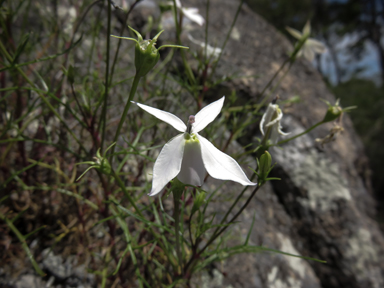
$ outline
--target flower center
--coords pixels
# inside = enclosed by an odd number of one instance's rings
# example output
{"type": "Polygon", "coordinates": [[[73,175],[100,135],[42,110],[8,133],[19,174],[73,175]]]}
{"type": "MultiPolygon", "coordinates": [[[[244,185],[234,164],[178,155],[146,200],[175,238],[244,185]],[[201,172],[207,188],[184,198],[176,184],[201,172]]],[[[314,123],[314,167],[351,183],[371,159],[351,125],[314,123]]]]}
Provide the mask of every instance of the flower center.
{"type": "Polygon", "coordinates": [[[195,117],[194,115],[190,115],[189,118],[187,125],[187,130],[185,131],[189,134],[191,134],[192,129],[192,125],[195,121],[195,117]]]}
{"type": "Polygon", "coordinates": [[[193,134],[190,134],[186,132],[187,133],[184,133],[185,144],[199,143],[199,141],[195,134],[191,133],[193,134]]]}

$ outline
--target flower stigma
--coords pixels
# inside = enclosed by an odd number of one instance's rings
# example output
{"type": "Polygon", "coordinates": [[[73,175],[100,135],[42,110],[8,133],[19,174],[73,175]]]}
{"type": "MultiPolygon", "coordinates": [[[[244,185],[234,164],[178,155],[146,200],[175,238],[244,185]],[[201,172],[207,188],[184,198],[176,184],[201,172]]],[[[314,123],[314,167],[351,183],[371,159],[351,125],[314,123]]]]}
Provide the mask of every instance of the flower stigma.
{"type": "Polygon", "coordinates": [[[194,115],[190,115],[189,118],[187,125],[186,133],[187,132],[189,134],[191,134],[192,126],[193,123],[195,123],[195,117],[194,115]]]}

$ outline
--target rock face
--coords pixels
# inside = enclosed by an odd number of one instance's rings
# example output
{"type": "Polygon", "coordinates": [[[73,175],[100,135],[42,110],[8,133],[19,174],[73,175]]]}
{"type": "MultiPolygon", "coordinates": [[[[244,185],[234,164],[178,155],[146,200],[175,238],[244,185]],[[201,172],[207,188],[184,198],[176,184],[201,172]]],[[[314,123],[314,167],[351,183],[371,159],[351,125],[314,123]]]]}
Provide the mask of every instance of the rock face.
{"type": "MultiPolygon", "coordinates": [[[[364,163],[363,147],[352,127],[350,119],[345,115],[343,122],[345,131],[333,142],[322,148],[317,145],[315,139],[326,137],[332,124],[321,126],[310,133],[286,144],[282,149],[271,149],[272,160],[277,163],[271,175],[282,180],[269,182],[261,189],[244,212],[238,219],[239,223],[231,230],[232,243],[244,242],[249,232],[253,219],[255,219],[249,243],[283,251],[292,254],[306,256],[326,260],[327,264],[277,254],[263,253],[254,254],[250,253],[231,256],[224,262],[213,265],[208,272],[197,275],[192,280],[195,287],[220,287],[321,288],[357,287],[362,288],[384,287],[384,264],[381,260],[384,255],[384,237],[375,220],[375,202],[366,187],[367,180],[363,178],[361,163],[364,163]]],[[[236,90],[236,106],[251,101],[258,103],[257,97],[287,57],[287,52],[293,49],[289,41],[262,18],[243,5],[216,70],[216,79],[229,77],[227,81],[207,91],[206,98],[209,103],[236,90]]],[[[296,95],[300,96],[300,103],[284,107],[283,131],[296,135],[323,119],[327,106],[319,99],[326,99],[332,103],[336,101],[327,88],[319,73],[305,60],[298,60],[292,67],[279,87],[274,93],[284,100],[296,95]]],[[[9,287],[50,287],[55,280],[58,287],[95,287],[95,279],[86,274],[84,266],[79,267],[58,255],[50,254],[46,252],[41,257],[44,268],[50,276],[46,283],[29,273],[21,276],[18,280],[11,283],[9,287]]],[[[230,0],[210,0],[208,39],[211,46],[221,46],[225,40],[240,1],[230,0]]],[[[135,8],[132,21],[143,28],[147,16],[160,17],[159,7],[148,0],[135,8]]],[[[238,141],[244,146],[255,141],[260,135],[258,122],[249,127],[238,141]]],[[[162,34],[161,41],[173,40],[172,18],[163,20],[163,26],[168,29],[162,34]]],[[[227,198],[236,197],[239,186],[229,183],[219,192],[227,198]]],[[[198,7],[202,15],[206,14],[206,1],[182,0],[185,7],[198,7]]],[[[205,28],[195,25],[189,31],[194,39],[202,41],[205,37],[205,28]]],[[[226,203],[215,203],[209,208],[216,212],[218,218],[223,215],[230,205],[228,200],[226,203]]],[[[210,178],[205,185],[210,192],[223,183],[210,178]]],[[[233,155],[242,149],[240,143],[232,143],[227,152],[233,155]]],[[[201,49],[197,44],[189,41],[187,35],[183,35],[183,44],[191,46],[191,50],[201,49]]],[[[254,168],[254,156],[245,161],[254,168]]],[[[0,281],[0,286],[6,284],[0,281]]]]}
{"type": "MultiPolygon", "coordinates": [[[[281,178],[281,181],[272,181],[262,189],[241,217],[238,228],[244,238],[248,232],[254,213],[256,221],[251,235],[251,241],[255,244],[325,260],[326,264],[278,255],[255,254],[239,255],[229,258],[222,266],[218,265],[213,272],[215,281],[210,287],[377,287],[384,287],[384,265],[382,261],[384,250],[384,238],[375,221],[375,202],[365,185],[366,181],[359,173],[364,156],[361,142],[354,131],[347,115],[343,119],[344,132],[334,141],[322,148],[317,145],[315,139],[326,137],[333,124],[324,125],[301,137],[284,145],[282,149],[271,149],[272,158],[279,164],[273,169],[273,176],[281,178]]],[[[293,49],[289,41],[258,15],[244,5],[240,13],[216,71],[218,78],[232,75],[243,76],[227,81],[218,89],[209,91],[209,95],[216,98],[236,89],[239,104],[255,99],[287,57],[287,52],[293,49]]],[[[302,132],[324,118],[326,107],[320,99],[336,102],[333,96],[328,90],[319,73],[305,60],[299,59],[291,68],[281,85],[274,93],[284,100],[296,95],[300,95],[301,103],[284,108],[283,130],[295,135],[302,132]]],[[[239,2],[231,0],[211,0],[209,16],[209,44],[221,47],[235,15],[239,2]]],[[[261,134],[256,124],[247,130],[247,134],[238,141],[245,145],[256,139],[261,134]]],[[[203,16],[206,12],[205,4],[201,1],[184,1],[186,7],[198,7],[203,16]]],[[[195,39],[204,39],[204,29],[197,26],[190,32],[195,39]]],[[[191,48],[199,48],[191,42],[191,48]]]]}

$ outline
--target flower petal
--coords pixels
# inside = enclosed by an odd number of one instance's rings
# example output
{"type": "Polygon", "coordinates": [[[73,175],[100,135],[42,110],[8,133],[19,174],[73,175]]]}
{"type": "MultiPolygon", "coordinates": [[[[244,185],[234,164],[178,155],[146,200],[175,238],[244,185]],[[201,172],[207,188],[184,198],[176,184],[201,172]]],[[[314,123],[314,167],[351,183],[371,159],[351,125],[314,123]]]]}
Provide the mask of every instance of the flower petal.
{"type": "Polygon", "coordinates": [[[290,134],[290,132],[286,133],[282,131],[282,127],[279,122],[276,125],[272,127],[271,131],[270,140],[272,144],[277,144],[278,142],[279,135],[281,135],[285,136],[290,134]]]}
{"type": "Polygon", "coordinates": [[[272,115],[273,118],[277,113],[277,117],[273,120],[268,123],[265,124],[265,127],[268,127],[273,125],[281,120],[283,116],[283,114],[279,108],[276,108],[276,109],[272,115]]]}
{"type": "Polygon", "coordinates": [[[173,138],[168,142],[164,146],[161,151],[154,165],[153,174],[152,187],[151,192],[147,195],[153,196],[159,193],[164,187],[167,183],[178,175],[180,171],[183,157],[185,141],[184,134],[180,134],[173,138]]]}
{"type": "Polygon", "coordinates": [[[300,40],[302,36],[302,33],[295,29],[290,27],[286,27],[286,30],[294,37],[300,40]]]}
{"type": "Polygon", "coordinates": [[[183,158],[180,172],[177,177],[180,181],[186,184],[197,186],[201,186],[203,183],[207,172],[204,166],[201,153],[201,147],[199,141],[186,141],[185,144],[183,158]]]}
{"type": "Polygon", "coordinates": [[[315,52],[309,47],[305,45],[304,46],[302,49],[304,58],[305,58],[309,61],[312,62],[314,60],[315,56],[315,52]]]}
{"type": "Polygon", "coordinates": [[[309,36],[311,32],[311,28],[310,23],[311,22],[307,21],[304,27],[302,33],[304,34],[302,35],[309,36]]]}
{"type": "Polygon", "coordinates": [[[267,113],[264,113],[260,122],[259,127],[262,134],[263,135],[265,135],[264,131],[263,127],[264,129],[264,125],[266,118],[267,113]]]}
{"type": "Polygon", "coordinates": [[[321,42],[315,39],[310,38],[308,39],[307,40],[306,45],[312,49],[315,53],[324,53],[326,49],[325,45],[321,42]]]}
{"type": "Polygon", "coordinates": [[[198,9],[196,8],[181,8],[182,11],[184,15],[192,21],[196,23],[201,26],[205,23],[205,19],[198,13],[198,9]]]}
{"type": "Polygon", "coordinates": [[[225,96],[222,97],[222,98],[206,106],[195,115],[195,122],[193,125],[192,131],[193,133],[197,133],[202,130],[217,117],[221,110],[223,106],[225,98],[225,96]]]}
{"type": "Polygon", "coordinates": [[[256,183],[251,182],[247,177],[242,169],[239,165],[233,158],[217,149],[214,145],[205,138],[195,133],[200,142],[203,162],[206,169],[210,175],[214,178],[222,180],[231,180],[239,183],[243,185],[256,185],[256,183]]]}
{"type": "Polygon", "coordinates": [[[269,103],[269,104],[265,113],[264,113],[260,122],[260,129],[262,133],[262,135],[266,135],[264,133],[264,128],[268,127],[276,122],[281,120],[282,116],[282,113],[279,114],[278,109],[279,109],[277,104],[275,104],[269,103]],[[277,121],[272,121],[271,123],[271,120],[277,112],[278,116],[275,120],[277,119],[277,121]]]}
{"type": "Polygon", "coordinates": [[[174,128],[180,132],[185,132],[187,128],[184,122],[179,118],[173,114],[159,109],[155,108],[142,104],[133,101],[131,102],[137,104],[140,108],[151,114],[157,118],[169,124],[174,127],[174,128]]]}

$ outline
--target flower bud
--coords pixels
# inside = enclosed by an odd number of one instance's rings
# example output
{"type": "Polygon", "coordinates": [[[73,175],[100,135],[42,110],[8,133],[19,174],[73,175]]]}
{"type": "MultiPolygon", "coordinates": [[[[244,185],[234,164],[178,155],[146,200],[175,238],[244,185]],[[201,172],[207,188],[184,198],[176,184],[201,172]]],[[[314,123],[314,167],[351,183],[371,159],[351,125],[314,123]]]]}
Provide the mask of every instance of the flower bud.
{"type": "Polygon", "coordinates": [[[265,182],[271,169],[271,165],[272,161],[270,153],[268,151],[264,151],[266,152],[262,155],[261,155],[259,163],[259,182],[265,182]]]}
{"type": "Polygon", "coordinates": [[[329,104],[328,107],[326,114],[323,120],[324,124],[326,122],[330,122],[335,120],[339,117],[340,117],[343,111],[342,110],[340,106],[333,106],[329,104]]]}
{"type": "Polygon", "coordinates": [[[106,175],[110,175],[112,170],[108,160],[107,158],[100,155],[100,149],[99,149],[96,154],[96,157],[93,158],[96,160],[95,163],[94,168],[102,173],[106,175]]]}
{"type": "Polygon", "coordinates": [[[324,101],[328,106],[328,108],[325,116],[323,120],[321,121],[324,123],[333,121],[337,119],[342,116],[343,112],[347,112],[351,110],[356,108],[356,106],[352,106],[344,108],[343,109],[340,105],[339,107],[339,98],[334,105],[330,104],[328,101],[324,100],[324,101]]]}
{"type": "Polygon", "coordinates": [[[151,42],[151,40],[144,40],[137,43],[136,42],[135,49],[135,61],[136,73],[141,77],[145,76],[157,63],[160,57],[160,55],[158,51],[155,47],[155,43],[151,42]]]}
{"type": "Polygon", "coordinates": [[[155,46],[157,40],[160,35],[164,30],[160,31],[152,40],[143,40],[143,39],[139,32],[130,27],[129,27],[138,37],[138,41],[136,41],[135,50],[135,61],[136,73],[141,77],[145,76],[157,63],[160,58],[160,55],[158,51],[155,46]]]}
{"type": "Polygon", "coordinates": [[[137,35],[138,39],[137,40],[133,38],[125,37],[121,37],[110,35],[116,38],[125,39],[131,40],[136,42],[135,49],[135,59],[136,75],[139,77],[144,77],[157,63],[160,58],[159,50],[166,47],[181,48],[188,49],[188,47],[181,46],[177,45],[164,45],[157,49],[155,46],[158,38],[164,30],[160,31],[152,40],[143,40],[143,38],[139,32],[130,27],[129,28],[137,35]]]}

